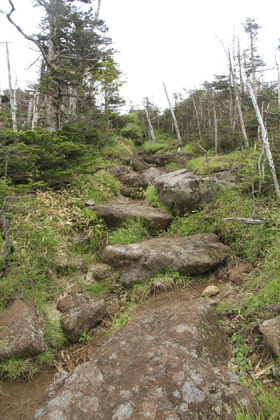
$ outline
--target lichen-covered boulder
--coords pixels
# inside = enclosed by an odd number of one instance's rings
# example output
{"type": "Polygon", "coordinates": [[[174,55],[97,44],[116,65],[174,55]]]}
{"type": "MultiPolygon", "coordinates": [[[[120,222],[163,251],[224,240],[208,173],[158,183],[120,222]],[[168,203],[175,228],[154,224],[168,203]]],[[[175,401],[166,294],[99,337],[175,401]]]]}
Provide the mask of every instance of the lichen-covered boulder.
{"type": "Polygon", "coordinates": [[[17,358],[22,358],[28,356],[38,355],[46,350],[46,345],[44,339],[44,335],[43,320],[39,313],[28,303],[18,298],[8,307],[0,316],[0,360],[11,357],[17,358]]]}
{"type": "Polygon", "coordinates": [[[217,192],[230,188],[232,188],[233,184],[227,181],[223,181],[217,177],[199,176],[185,169],[170,172],[154,179],[154,183],[158,190],[160,201],[173,211],[174,213],[181,214],[192,211],[204,206],[212,201],[217,192]]]}
{"type": "Polygon", "coordinates": [[[153,420],[179,419],[194,420],[228,420],[233,418],[234,404],[240,404],[257,411],[256,405],[252,396],[239,382],[236,376],[226,366],[229,359],[229,347],[226,343],[226,338],[213,309],[208,305],[199,301],[186,303],[180,302],[158,307],[138,314],[136,318],[128,322],[123,329],[104,342],[92,360],[79,366],[70,374],[60,379],[50,387],[43,403],[31,419],[52,420],[58,419],[63,420],[100,420],[108,419],[121,420],[125,419],[138,420],[148,419],[153,420]]]}
{"type": "Polygon", "coordinates": [[[199,234],[185,237],[169,236],[155,238],[138,243],[126,245],[121,245],[107,246],[101,255],[101,259],[111,266],[117,269],[120,275],[121,282],[128,286],[141,282],[151,277],[156,274],[163,274],[167,271],[178,272],[185,275],[192,274],[202,274],[208,272],[222,264],[230,254],[230,248],[222,244],[216,234],[199,234]]]}
{"type": "Polygon", "coordinates": [[[96,206],[91,207],[98,217],[102,218],[108,226],[113,227],[118,226],[130,217],[137,218],[137,217],[142,218],[148,221],[150,230],[153,232],[164,230],[168,227],[172,220],[172,216],[166,212],[148,205],[137,202],[134,203],[125,201],[118,201],[118,202],[95,205],[96,206]]]}

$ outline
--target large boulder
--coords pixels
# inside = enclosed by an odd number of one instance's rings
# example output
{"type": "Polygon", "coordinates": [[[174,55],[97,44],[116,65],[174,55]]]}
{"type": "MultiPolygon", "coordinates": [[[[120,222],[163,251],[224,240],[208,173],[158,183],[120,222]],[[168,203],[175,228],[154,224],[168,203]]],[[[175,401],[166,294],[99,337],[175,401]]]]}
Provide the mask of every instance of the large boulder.
{"type": "Polygon", "coordinates": [[[143,172],[139,179],[139,185],[143,187],[146,187],[155,183],[155,180],[163,174],[163,171],[164,170],[152,167],[143,172]]]}
{"type": "Polygon", "coordinates": [[[228,369],[229,351],[225,336],[213,309],[203,302],[180,302],[163,306],[140,313],[136,318],[127,323],[123,329],[104,342],[93,359],[79,366],[70,374],[61,378],[49,388],[41,407],[35,413],[31,419],[52,420],[98,420],[109,419],[118,420],[129,419],[137,420],[194,419],[226,420],[233,419],[234,405],[241,404],[242,408],[248,407],[257,412],[256,404],[252,396],[239,382],[235,374],[228,369]]]}
{"type": "Polygon", "coordinates": [[[216,177],[200,176],[196,175],[185,169],[174,171],[156,178],[155,179],[154,183],[158,190],[160,201],[177,214],[183,214],[200,208],[206,205],[212,201],[217,192],[228,188],[232,188],[233,184],[227,181],[224,181],[216,177]]]}
{"type": "Polygon", "coordinates": [[[18,298],[0,315],[0,360],[11,357],[17,358],[17,359],[40,354],[46,350],[46,346],[44,338],[43,320],[37,311],[29,304],[18,298]]]}
{"type": "Polygon", "coordinates": [[[81,295],[73,300],[72,305],[68,309],[66,313],[61,317],[61,322],[66,335],[71,342],[77,342],[83,333],[87,333],[99,323],[102,321],[107,314],[106,302],[102,299],[98,300],[96,299],[92,299],[84,295],[81,295]]]}
{"type": "Polygon", "coordinates": [[[103,219],[108,226],[113,227],[119,226],[123,222],[129,218],[134,217],[134,218],[139,217],[147,220],[150,226],[150,230],[154,232],[166,229],[171,222],[172,218],[168,213],[153,207],[137,202],[134,203],[126,201],[118,201],[118,202],[103,204],[96,205],[92,207],[97,216],[103,219]]]}
{"type": "Polygon", "coordinates": [[[173,236],[168,236],[155,238],[138,243],[126,245],[107,246],[100,257],[103,261],[117,269],[120,275],[121,282],[128,286],[138,283],[147,279],[158,273],[164,273],[167,271],[178,272],[182,274],[202,274],[214,269],[225,261],[230,254],[230,248],[220,243],[216,234],[201,234],[197,235],[181,237],[173,236]]]}

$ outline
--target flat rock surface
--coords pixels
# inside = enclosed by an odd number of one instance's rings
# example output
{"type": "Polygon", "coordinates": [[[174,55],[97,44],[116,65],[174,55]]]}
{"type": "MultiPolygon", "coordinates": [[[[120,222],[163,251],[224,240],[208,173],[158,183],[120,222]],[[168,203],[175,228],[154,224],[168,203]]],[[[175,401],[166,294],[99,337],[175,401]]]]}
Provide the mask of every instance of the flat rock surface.
{"type": "Polygon", "coordinates": [[[151,239],[140,243],[125,245],[106,246],[100,258],[105,262],[118,270],[122,283],[128,286],[138,283],[151,277],[156,274],[163,274],[167,271],[176,272],[183,274],[202,274],[214,269],[224,262],[226,258],[230,255],[230,248],[219,242],[219,238],[214,234],[201,234],[183,237],[168,236],[151,239]]]}
{"type": "Polygon", "coordinates": [[[229,359],[229,351],[225,336],[214,311],[211,306],[199,301],[171,304],[140,313],[113,336],[103,343],[92,360],[79,366],[70,374],[61,378],[48,389],[45,399],[32,418],[46,420],[103,420],[107,419],[120,420],[127,419],[140,420],[149,419],[153,420],[180,419],[194,420],[213,419],[228,420],[233,418],[233,405],[239,400],[243,408],[246,404],[256,411],[256,405],[253,398],[226,366],[229,359]]]}
{"type": "Polygon", "coordinates": [[[122,201],[118,201],[118,202],[103,204],[96,205],[92,207],[97,216],[103,219],[108,226],[112,227],[116,227],[129,218],[134,217],[139,217],[148,220],[150,226],[150,230],[154,232],[166,229],[172,220],[172,216],[165,212],[156,208],[140,203],[136,202],[122,201]]]}
{"type": "Polygon", "coordinates": [[[17,298],[0,316],[0,360],[10,357],[19,358],[36,355],[45,351],[46,347],[44,337],[43,321],[36,310],[32,307],[28,303],[17,298]]]}

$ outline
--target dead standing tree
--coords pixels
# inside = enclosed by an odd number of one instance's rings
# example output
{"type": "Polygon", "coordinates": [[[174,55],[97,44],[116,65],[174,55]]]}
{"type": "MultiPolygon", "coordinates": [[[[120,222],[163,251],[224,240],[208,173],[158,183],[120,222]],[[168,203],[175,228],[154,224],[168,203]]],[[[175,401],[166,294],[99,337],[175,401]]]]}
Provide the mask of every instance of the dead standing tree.
{"type": "Polygon", "coordinates": [[[248,82],[248,88],[249,92],[255,111],[261,130],[262,136],[262,141],[265,149],[268,162],[273,180],[274,184],[275,191],[278,201],[280,201],[280,188],[278,179],[270,147],[267,131],[260,111],[256,98],[251,82],[248,82]]]}
{"type": "Polygon", "coordinates": [[[169,97],[168,94],[165,83],[163,83],[164,88],[166,96],[168,101],[169,107],[172,117],[174,125],[176,130],[177,136],[179,143],[179,150],[183,145],[183,144],[180,133],[179,128],[175,114],[169,97]]]}
{"type": "Polygon", "coordinates": [[[148,105],[148,98],[146,102],[146,104],[144,100],[143,103],[143,105],[146,116],[148,123],[149,129],[149,133],[152,140],[153,141],[155,142],[155,137],[153,128],[149,112],[148,105]]]}
{"type": "Polygon", "coordinates": [[[17,108],[16,93],[16,89],[12,89],[12,78],[11,73],[10,58],[8,44],[6,41],[6,55],[8,72],[9,86],[9,93],[10,99],[11,113],[13,130],[17,132],[17,118],[16,114],[17,108]]]}

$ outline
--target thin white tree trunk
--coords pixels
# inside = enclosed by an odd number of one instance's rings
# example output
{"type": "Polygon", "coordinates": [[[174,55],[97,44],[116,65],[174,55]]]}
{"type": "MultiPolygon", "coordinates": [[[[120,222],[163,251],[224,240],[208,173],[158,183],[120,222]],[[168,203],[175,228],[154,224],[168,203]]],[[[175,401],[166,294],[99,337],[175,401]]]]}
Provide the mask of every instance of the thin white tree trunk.
{"type": "Polygon", "coordinates": [[[239,117],[240,125],[244,142],[245,142],[246,148],[249,149],[249,143],[246,130],[241,106],[241,102],[240,91],[237,83],[236,76],[236,65],[234,62],[234,68],[233,68],[230,51],[227,50],[224,45],[222,41],[220,40],[221,43],[227,56],[229,64],[229,69],[231,74],[234,87],[235,97],[236,95],[236,103],[239,117]]]}
{"type": "Polygon", "coordinates": [[[236,102],[239,118],[242,134],[245,144],[247,149],[249,149],[249,143],[248,139],[242,111],[241,104],[240,90],[239,89],[236,78],[236,65],[235,63],[233,68],[230,54],[228,51],[228,57],[230,69],[232,76],[234,87],[235,94],[236,98],[236,102]]]}
{"type": "Polygon", "coordinates": [[[215,150],[216,156],[218,153],[218,128],[217,115],[215,101],[214,93],[212,91],[212,97],[213,109],[214,123],[215,141],[215,150]]]}
{"type": "Polygon", "coordinates": [[[255,111],[260,127],[261,127],[262,139],[265,149],[267,158],[271,172],[274,184],[276,195],[278,200],[280,201],[280,189],[279,182],[277,176],[273,159],[270,147],[267,131],[262,118],[257,102],[256,97],[254,93],[253,88],[250,82],[248,82],[248,86],[249,92],[255,111]]]}
{"type": "Polygon", "coordinates": [[[178,140],[179,142],[179,146],[182,147],[183,145],[183,144],[180,133],[176,117],[174,112],[172,106],[171,102],[169,98],[165,83],[163,83],[164,88],[168,102],[169,106],[173,121],[176,131],[178,140]]]}
{"type": "Polygon", "coordinates": [[[277,70],[278,76],[278,106],[280,109],[280,72],[278,63],[276,59],[277,58],[275,58],[277,70]]]}
{"type": "Polygon", "coordinates": [[[13,90],[12,85],[11,71],[10,60],[9,52],[8,43],[6,43],[6,50],[7,66],[8,70],[9,88],[10,104],[11,108],[11,112],[13,129],[15,131],[17,131],[17,127],[16,108],[16,99],[15,90],[13,90]]]}
{"type": "Polygon", "coordinates": [[[33,101],[33,116],[31,125],[31,129],[34,130],[34,129],[37,125],[38,120],[39,116],[39,92],[37,91],[34,92],[33,101]]]}
{"type": "Polygon", "coordinates": [[[192,94],[191,96],[194,107],[197,121],[197,129],[198,127],[199,136],[200,140],[202,140],[202,136],[201,132],[200,121],[198,111],[195,100],[192,94]]]}
{"type": "Polygon", "coordinates": [[[30,126],[31,122],[32,115],[33,105],[33,99],[34,98],[30,97],[28,102],[28,106],[27,121],[27,125],[30,126]]]}
{"type": "Polygon", "coordinates": [[[155,141],[155,137],[153,128],[149,112],[147,104],[146,105],[144,101],[143,103],[144,109],[147,118],[149,129],[149,131],[152,141],[156,142],[155,141]]]}
{"type": "Polygon", "coordinates": [[[101,4],[101,0],[98,0],[97,11],[96,9],[95,15],[95,19],[98,19],[99,17],[101,4]]]}

